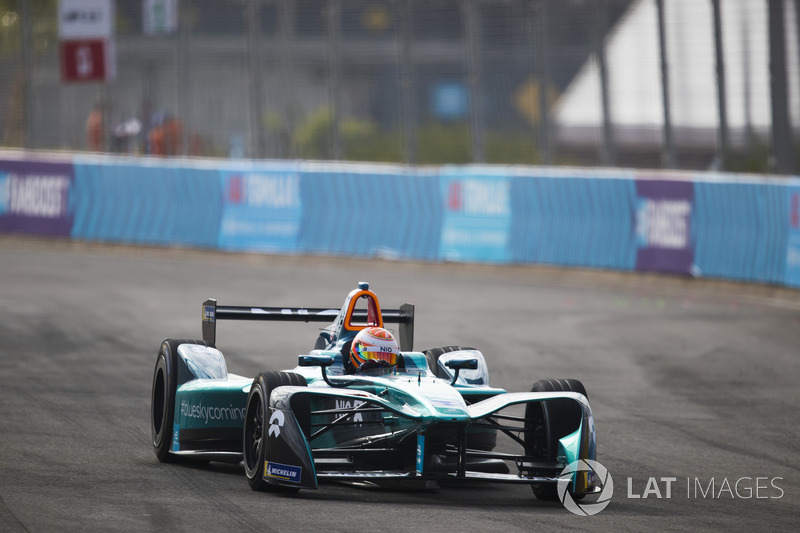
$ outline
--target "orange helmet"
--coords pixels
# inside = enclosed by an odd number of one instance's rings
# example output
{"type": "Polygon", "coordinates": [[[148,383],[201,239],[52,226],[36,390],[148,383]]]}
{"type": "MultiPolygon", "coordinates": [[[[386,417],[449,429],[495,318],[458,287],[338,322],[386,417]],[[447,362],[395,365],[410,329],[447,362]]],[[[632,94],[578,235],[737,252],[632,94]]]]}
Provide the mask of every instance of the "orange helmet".
{"type": "Polygon", "coordinates": [[[359,332],[353,340],[350,352],[350,359],[352,364],[355,369],[359,369],[361,365],[370,360],[374,360],[381,366],[396,366],[399,352],[399,346],[391,332],[379,327],[367,327],[359,332]]]}

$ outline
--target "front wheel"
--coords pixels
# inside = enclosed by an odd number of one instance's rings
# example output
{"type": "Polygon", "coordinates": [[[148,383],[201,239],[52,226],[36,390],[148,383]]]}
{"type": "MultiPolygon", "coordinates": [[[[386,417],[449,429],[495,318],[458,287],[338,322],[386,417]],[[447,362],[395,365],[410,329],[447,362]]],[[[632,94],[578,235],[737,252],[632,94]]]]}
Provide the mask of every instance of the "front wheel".
{"type": "Polygon", "coordinates": [[[295,492],[299,489],[274,485],[264,480],[264,471],[267,454],[269,398],[274,389],[281,386],[306,386],[306,381],[301,375],[290,372],[283,372],[270,371],[261,373],[255,378],[248,395],[246,407],[243,441],[244,463],[246,476],[252,489],[256,491],[288,491],[295,492]]]}
{"type": "MultiPolygon", "coordinates": [[[[527,405],[525,414],[526,422],[526,434],[525,439],[526,455],[542,457],[549,462],[555,462],[557,458],[559,440],[573,432],[578,428],[582,419],[582,410],[572,400],[564,399],[556,399],[527,405]]],[[[588,398],[584,385],[577,379],[543,379],[534,383],[530,392],[554,392],[559,391],[580,393],[588,398]]],[[[553,501],[558,500],[557,485],[553,483],[532,485],[532,490],[537,499],[553,501]]]]}

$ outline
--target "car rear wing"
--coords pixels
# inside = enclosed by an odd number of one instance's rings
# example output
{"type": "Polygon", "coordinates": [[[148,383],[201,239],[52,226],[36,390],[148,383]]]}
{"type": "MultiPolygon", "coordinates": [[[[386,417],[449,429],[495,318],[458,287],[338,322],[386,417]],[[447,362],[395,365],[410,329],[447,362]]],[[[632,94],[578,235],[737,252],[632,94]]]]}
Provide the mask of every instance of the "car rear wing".
{"type": "MultiPolygon", "coordinates": [[[[202,332],[203,340],[211,346],[215,346],[216,338],[216,320],[280,321],[333,323],[340,313],[340,309],[332,308],[304,308],[270,307],[224,306],[218,305],[216,299],[209,299],[203,302],[202,321],[202,332]]],[[[401,305],[399,309],[383,309],[381,313],[384,323],[399,323],[398,341],[402,351],[411,351],[413,347],[414,319],[414,305],[406,303],[401,305]]],[[[353,318],[367,320],[367,310],[353,310],[353,318]]]]}

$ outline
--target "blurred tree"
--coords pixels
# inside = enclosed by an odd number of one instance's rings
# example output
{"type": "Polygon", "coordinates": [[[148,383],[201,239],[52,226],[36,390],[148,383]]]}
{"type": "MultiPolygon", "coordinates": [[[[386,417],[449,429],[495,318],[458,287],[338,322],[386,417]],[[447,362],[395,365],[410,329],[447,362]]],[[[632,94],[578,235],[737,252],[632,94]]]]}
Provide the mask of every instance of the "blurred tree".
{"type": "Polygon", "coordinates": [[[25,98],[27,93],[25,74],[33,68],[37,54],[57,46],[57,12],[58,0],[0,0],[0,87],[4,88],[0,93],[6,95],[5,102],[0,102],[6,109],[0,116],[4,116],[2,136],[2,144],[10,146],[24,146],[26,102],[25,98]],[[23,39],[27,34],[27,46],[23,39]]]}

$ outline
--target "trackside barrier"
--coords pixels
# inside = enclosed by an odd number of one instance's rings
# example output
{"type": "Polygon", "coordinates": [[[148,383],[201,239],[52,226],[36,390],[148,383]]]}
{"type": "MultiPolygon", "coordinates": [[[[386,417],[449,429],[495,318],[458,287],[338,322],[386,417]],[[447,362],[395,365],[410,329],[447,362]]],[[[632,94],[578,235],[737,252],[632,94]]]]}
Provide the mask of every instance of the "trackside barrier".
{"type": "Polygon", "coordinates": [[[412,167],[389,165],[280,161],[271,162],[75,156],[0,151],[0,232],[59,236],[89,241],[206,248],[286,254],[315,254],[434,261],[454,261],[505,264],[543,264],[629,271],[663,272],[800,287],[800,179],[791,178],[649,171],[487,166],[412,167]]]}

